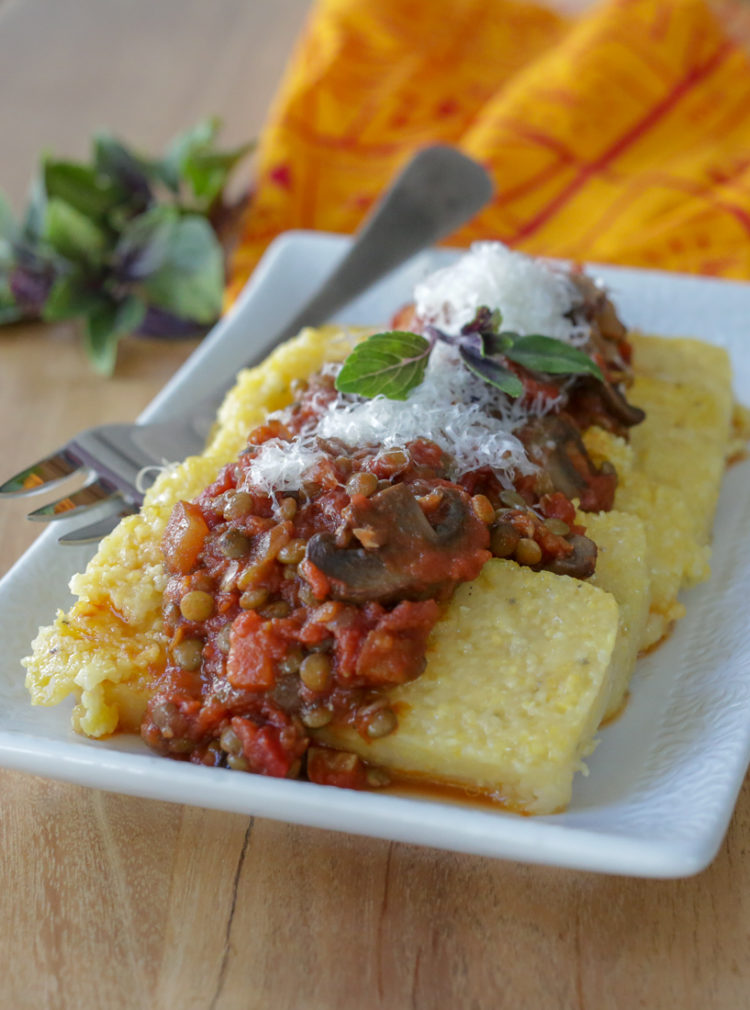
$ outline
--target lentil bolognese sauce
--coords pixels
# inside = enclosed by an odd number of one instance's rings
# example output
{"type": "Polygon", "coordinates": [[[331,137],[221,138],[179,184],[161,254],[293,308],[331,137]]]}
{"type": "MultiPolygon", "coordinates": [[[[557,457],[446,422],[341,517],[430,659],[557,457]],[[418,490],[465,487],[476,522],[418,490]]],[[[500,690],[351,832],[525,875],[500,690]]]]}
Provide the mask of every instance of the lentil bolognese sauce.
{"type": "MultiPolygon", "coordinates": [[[[585,328],[584,349],[597,363],[604,377],[545,374],[509,361],[508,367],[524,386],[515,401],[463,367],[454,347],[446,345],[433,352],[421,392],[396,405],[336,391],[336,367],[327,367],[293,390],[295,401],[251,432],[246,449],[196,500],[176,504],[162,542],[168,577],[162,613],[169,644],[167,665],[159,679],[142,724],[142,739],[159,753],[208,765],[355,788],[384,785],[389,776],[353,754],[320,747],[312,738],[316,729],[337,724],[355,728],[367,740],[398,732],[398,713],[389,703],[389,689],[421,675],[429,636],[457,585],[475,578],[490,557],[508,558],[530,567],[586,579],[595,571],[596,548],[576,519],[576,503],[585,511],[611,510],[617,478],[610,464],[597,468],[586,452],[580,432],[593,422],[622,435],[643,416],[624,400],[630,357],[626,334],[606,296],[583,277],[565,277],[579,295],[571,325],[585,328]],[[392,422],[396,410],[411,411],[411,420],[392,422]],[[369,410],[367,426],[351,420],[364,409],[369,410]],[[433,419],[425,405],[428,394],[436,401],[433,419]],[[385,410],[380,429],[372,418],[385,410]]],[[[435,322],[411,307],[397,317],[397,325],[418,334],[435,322]]]]}

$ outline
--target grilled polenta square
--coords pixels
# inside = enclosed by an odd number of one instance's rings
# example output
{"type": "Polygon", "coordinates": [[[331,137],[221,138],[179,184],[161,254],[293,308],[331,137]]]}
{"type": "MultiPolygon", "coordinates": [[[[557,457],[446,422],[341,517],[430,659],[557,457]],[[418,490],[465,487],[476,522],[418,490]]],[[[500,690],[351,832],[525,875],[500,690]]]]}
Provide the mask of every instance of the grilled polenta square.
{"type": "Polygon", "coordinates": [[[618,631],[618,607],[612,595],[585,582],[543,571],[537,573],[510,561],[489,560],[477,579],[458,588],[446,613],[433,630],[428,649],[426,670],[418,679],[393,690],[389,697],[399,714],[399,731],[380,740],[366,741],[353,730],[320,730],[317,738],[410,777],[468,787],[492,794],[510,807],[532,813],[547,813],[562,809],[569,803],[574,774],[581,769],[608,701],[611,685],[611,659],[618,631]]]}
{"type": "MultiPolygon", "coordinates": [[[[709,578],[709,547],[698,541],[694,520],[684,499],[669,485],[656,480],[642,472],[632,447],[621,438],[594,426],[585,433],[584,441],[593,459],[599,462],[609,460],[617,468],[618,482],[614,503],[616,510],[635,516],[642,522],[646,539],[646,589],[649,611],[648,618],[641,628],[640,652],[650,649],[668,634],[675,621],[684,616],[685,608],[677,596],[682,588],[709,578]]],[[[585,515],[584,526],[592,518],[585,515]]]]}
{"type": "Polygon", "coordinates": [[[695,537],[700,544],[708,543],[728,449],[732,416],[731,371],[727,351],[696,341],[639,336],[634,345],[636,376],[629,394],[630,401],[646,411],[646,420],[631,431],[631,443],[635,456],[635,469],[654,480],[673,488],[689,507],[695,537]]]}
{"type": "Polygon", "coordinates": [[[642,645],[649,616],[651,593],[647,538],[645,525],[637,515],[615,510],[596,514],[579,514],[578,521],[586,526],[587,533],[595,542],[598,550],[596,570],[587,582],[611,594],[617,602],[619,614],[617,634],[609,669],[610,687],[604,713],[605,720],[614,717],[622,708],[636,660],[642,645]]]}

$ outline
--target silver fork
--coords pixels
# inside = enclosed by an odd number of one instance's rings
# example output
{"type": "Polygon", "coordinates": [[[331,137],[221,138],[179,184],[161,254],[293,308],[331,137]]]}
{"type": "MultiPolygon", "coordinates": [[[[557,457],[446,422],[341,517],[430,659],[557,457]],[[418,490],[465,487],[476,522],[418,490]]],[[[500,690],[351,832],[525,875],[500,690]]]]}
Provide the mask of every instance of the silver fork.
{"type": "MultiPolygon", "coordinates": [[[[253,353],[244,366],[258,365],[275,346],[297,333],[305,325],[321,324],[376,281],[466,222],[489,200],[493,183],[483,168],[454,148],[437,145],[421,150],[400,173],[355,238],[349,250],[315,294],[282,327],[253,341],[253,353]]],[[[81,432],[60,449],[7,480],[0,487],[0,497],[34,494],[48,489],[81,470],[88,472],[89,482],[76,491],[31,512],[27,517],[38,522],[78,516],[105,502],[111,506],[105,516],[60,538],[60,542],[76,544],[95,541],[108,533],[124,514],[136,511],[144,499],[143,474],[167,461],[175,462],[202,450],[218,407],[233,380],[229,380],[191,408],[189,413],[158,422],[101,425],[81,432]]]]}

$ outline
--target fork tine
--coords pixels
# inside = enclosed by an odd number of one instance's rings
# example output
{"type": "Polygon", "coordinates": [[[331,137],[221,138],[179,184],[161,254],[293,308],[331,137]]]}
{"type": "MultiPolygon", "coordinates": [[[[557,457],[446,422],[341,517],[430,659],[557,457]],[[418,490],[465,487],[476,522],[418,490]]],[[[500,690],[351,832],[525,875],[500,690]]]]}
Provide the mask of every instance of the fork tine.
{"type": "Polygon", "coordinates": [[[0,495],[7,496],[18,496],[32,494],[52,486],[81,468],[81,464],[68,452],[67,448],[63,448],[20,472],[0,485],[0,495]]]}
{"type": "Polygon", "coordinates": [[[113,530],[122,518],[137,511],[135,506],[125,506],[124,508],[93,523],[76,529],[58,538],[58,542],[66,546],[75,546],[97,542],[113,530]]]}
{"type": "Polygon", "coordinates": [[[84,512],[93,506],[114,498],[119,493],[104,481],[96,480],[70,495],[52,502],[28,514],[27,518],[36,521],[47,521],[65,518],[84,512]]]}

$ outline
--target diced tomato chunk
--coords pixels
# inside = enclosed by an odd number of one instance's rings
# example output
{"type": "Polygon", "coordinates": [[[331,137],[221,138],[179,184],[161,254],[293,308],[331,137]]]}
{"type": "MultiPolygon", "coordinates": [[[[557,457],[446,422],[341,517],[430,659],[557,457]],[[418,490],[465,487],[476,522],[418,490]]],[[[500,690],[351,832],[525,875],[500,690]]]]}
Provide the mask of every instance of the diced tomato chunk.
{"type": "Polygon", "coordinates": [[[318,747],[312,747],[308,750],[307,763],[307,775],[309,780],[318,784],[334,786],[341,788],[362,789],[367,788],[367,778],[366,767],[359,757],[351,753],[334,751],[318,747]]]}
{"type": "Polygon", "coordinates": [[[304,745],[285,749],[282,742],[283,731],[274,726],[268,725],[260,726],[248,719],[240,717],[236,717],[231,720],[231,726],[242,744],[244,756],[248,763],[250,771],[275,777],[286,777],[300,753],[304,752],[304,745]]]}
{"type": "Polygon", "coordinates": [[[229,650],[227,661],[227,679],[232,686],[239,688],[258,691],[265,691],[274,687],[276,678],[274,661],[284,655],[286,644],[284,640],[273,633],[272,622],[264,621],[255,611],[249,611],[237,616],[231,626],[229,650]]]}
{"type": "Polygon", "coordinates": [[[550,518],[557,518],[563,521],[569,525],[573,524],[575,520],[575,508],[569,499],[561,492],[554,492],[542,496],[539,503],[540,508],[545,517],[550,518]]]}
{"type": "Polygon", "coordinates": [[[369,683],[377,685],[401,684],[421,673],[421,660],[424,655],[428,636],[440,615],[440,608],[433,599],[419,602],[402,601],[390,612],[386,612],[366,637],[357,660],[357,674],[369,683]]]}
{"type": "Polygon", "coordinates": [[[167,566],[171,572],[184,575],[190,573],[196,566],[208,532],[208,528],[199,505],[193,503],[181,501],[175,505],[166,528],[162,543],[163,552],[167,566]]]}

